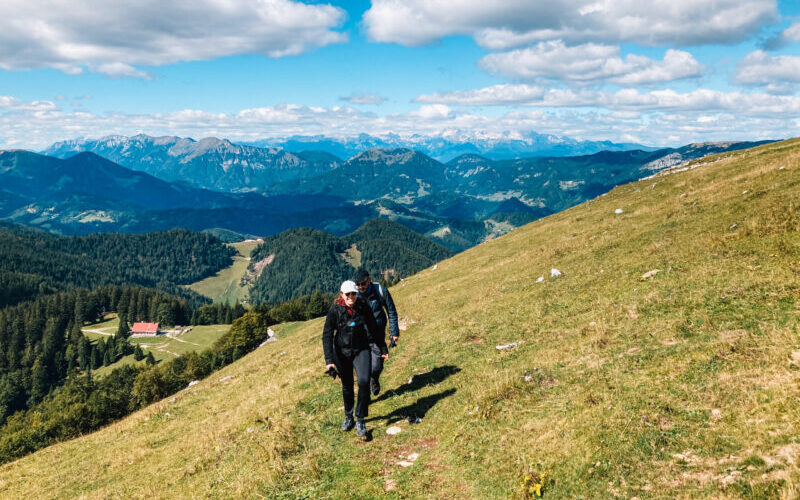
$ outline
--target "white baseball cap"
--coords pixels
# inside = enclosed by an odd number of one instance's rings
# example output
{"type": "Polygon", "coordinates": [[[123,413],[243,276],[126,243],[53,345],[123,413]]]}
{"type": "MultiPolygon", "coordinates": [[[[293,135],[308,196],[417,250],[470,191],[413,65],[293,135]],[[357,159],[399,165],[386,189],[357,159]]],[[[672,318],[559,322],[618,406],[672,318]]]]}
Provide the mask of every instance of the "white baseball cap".
{"type": "Polygon", "coordinates": [[[340,291],[345,294],[353,292],[358,293],[358,290],[356,285],[355,282],[351,281],[352,280],[348,280],[343,282],[340,288],[340,291]]]}

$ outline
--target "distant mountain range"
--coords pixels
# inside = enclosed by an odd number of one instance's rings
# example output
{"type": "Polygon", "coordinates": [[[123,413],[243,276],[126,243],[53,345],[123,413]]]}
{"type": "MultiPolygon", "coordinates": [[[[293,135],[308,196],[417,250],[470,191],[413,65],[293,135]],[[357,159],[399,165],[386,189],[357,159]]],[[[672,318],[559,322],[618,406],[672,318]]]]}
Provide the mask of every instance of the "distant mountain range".
{"type": "Polygon", "coordinates": [[[600,151],[647,150],[659,149],[633,143],[615,143],[608,141],[582,141],[570,138],[531,132],[521,137],[484,138],[468,136],[449,137],[416,135],[406,138],[393,134],[381,137],[364,134],[349,138],[334,138],[323,136],[294,136],[284,139],[266,139],[248,143],[254,146],[265,147],[278,147],[290,152],[317,151],[327,152],[340,158],[349,158],[370,149],[413,149],[442,162],[447,162],[464,154],[477,154],[493,160],[515,159],[536,156],[568,156],[592,154],[600,151]]]}
{"type": "Polygon", "coordinates": [[[45,151],[57,158],[24,151],[0,151],[0,217],[66,234],[82,234],[101,231],[144,232],[180,227],[196,230],[227,230],[245,234],[267,235],[298,227],[312,227],[340,236],[353,231],[366,221],[378,217],[394,220],[417,232],[425,234],[456,252],[514,229],[526,223],[590,199],[619,185],[704,155],[756,146],[754,142],[708,143],[656,150],[603,151],[589,155],[561,157],[532,157],[509,160],[493,160],[477,154],[463,154],[443,164],[421,152],[405,148],[369,149],[344,160],[324,152],[291,153],[281,149],[237,145],[223,139],[193,139],[141,135],[133,137],[112,136],[94,141],[85,140],[60,142],[45,151]]]}

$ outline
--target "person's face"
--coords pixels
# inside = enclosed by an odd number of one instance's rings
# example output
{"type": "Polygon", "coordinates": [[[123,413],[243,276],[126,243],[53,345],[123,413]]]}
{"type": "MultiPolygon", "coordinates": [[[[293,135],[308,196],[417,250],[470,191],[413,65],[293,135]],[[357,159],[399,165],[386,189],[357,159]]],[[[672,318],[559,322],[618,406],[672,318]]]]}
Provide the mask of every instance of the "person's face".
{"type": "Polygon", "coordinates": [[[362,293],[366,292],[367,288],[371,285],[371,279],[368,275],[364,280],[357,282],[356,285],[359,291],[362,293]]]}
{"type": "Polygon", "coordinates": [[[347,294],[343,293],[343,298],[345,303],[348,307],[352,307],[355,303],[357,298],[357,293],[355,292],[348,292],[347,294]]]}

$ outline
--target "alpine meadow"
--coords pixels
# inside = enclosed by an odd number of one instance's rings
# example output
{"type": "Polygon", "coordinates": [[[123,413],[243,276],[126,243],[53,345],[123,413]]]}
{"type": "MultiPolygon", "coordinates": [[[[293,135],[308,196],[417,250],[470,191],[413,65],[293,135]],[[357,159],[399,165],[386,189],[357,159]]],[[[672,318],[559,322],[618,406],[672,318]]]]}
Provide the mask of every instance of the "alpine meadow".
{"type": "Polygon", "coordinates": [[[800,2],[791,0],[527,1],[445,0],[176,0],[171,2],[6,0],[0,3],[0,499],[544,500],[795,500],[800,499],[800,2]]]}
{"type": "Polygon", "coordinates": [[[48,447],[0,468],[0,492],[4,497],[115,498],[509,498],[635,498],[796,498],[800,491],[798,462],[800,355],[800,139],[704,158],[631,184],[477,246],[422,271],[391,287],[405,330],[388,363],[384,393],[375,399],[369,420],[375,439],[364,444],[339,431],[338,386],[319,370],[321,319],[275,326],[276,339],[203,380],[94,433],[48,447]],[[386,434],[389,425],[400,427],[399,434],[386,434]]]}

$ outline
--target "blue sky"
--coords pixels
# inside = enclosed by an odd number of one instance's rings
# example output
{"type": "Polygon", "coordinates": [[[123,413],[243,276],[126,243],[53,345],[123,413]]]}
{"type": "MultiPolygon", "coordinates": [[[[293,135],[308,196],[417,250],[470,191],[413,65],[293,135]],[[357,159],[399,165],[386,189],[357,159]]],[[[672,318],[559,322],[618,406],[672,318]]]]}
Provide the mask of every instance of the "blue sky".
{"type": "Polygon", "coordinates": [[[0,7],[0,147],[39,149],[63,139],[121,134],[212,136],[243,140],[319,134],[345,138],[359,133],[444,136],[466,140],[475,137],[520,137],[535,132],[585,139],[665,145],[711,140],[782,138],[800,135],[800,2],[767,0],[651,0],[551,0],[547,2],[452,0],[378,0],[359,2],[297,2],[290,0],[177,0],[164,5],[148,0],[109,2],[101,7],[87,0],[60,2],[6,0],[0,7]]]}

